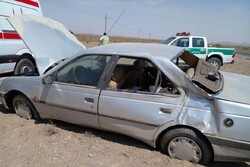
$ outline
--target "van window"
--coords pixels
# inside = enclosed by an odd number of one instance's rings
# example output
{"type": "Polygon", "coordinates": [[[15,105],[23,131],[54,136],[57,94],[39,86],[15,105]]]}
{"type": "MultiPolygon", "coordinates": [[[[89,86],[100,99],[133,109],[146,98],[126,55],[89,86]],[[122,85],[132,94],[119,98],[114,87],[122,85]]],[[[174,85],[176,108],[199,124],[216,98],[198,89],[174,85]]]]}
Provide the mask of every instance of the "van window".
{"type": "Polygon", "coordinates": [[[15,32],[14,28],[13,28],[9,22],[8,22],[6,18],[0,18],[1,24],[1,25],[2,32],[15,32]]]}
{"type": "Polygon", "coordinates": [[[5,2],[1,2],[0,0],[0,7],[1,15],[7,17],[14,15],[33,14],[31,15],[41,15],[38,10],[40,9],[38,8],[32,8],[32,5],[31,7],[27,7],[25,6],[20,2],[22,4],[15,4],[18,2],[12,2],[14,3],[8,2],[9,3],[5,2]]]}

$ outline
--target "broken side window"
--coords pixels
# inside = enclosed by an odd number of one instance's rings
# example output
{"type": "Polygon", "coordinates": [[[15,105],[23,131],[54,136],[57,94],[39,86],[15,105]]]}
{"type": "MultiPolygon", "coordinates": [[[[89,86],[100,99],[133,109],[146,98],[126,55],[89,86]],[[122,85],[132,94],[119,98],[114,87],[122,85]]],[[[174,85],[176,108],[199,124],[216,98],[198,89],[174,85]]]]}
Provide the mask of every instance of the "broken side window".
{"type": "Polygon", "coordinates": [[[222,77],[218,70],[211,64],[202,59],[200,59],[194,55],[187,51],[184,51],[183,54],[174,60],[173,61],[176,65],[186,73],[187,77],[189,77],[192,81],[194,83],[209,94],[213,94],[217,92],[221,89],[222,85],[222,77]]]}
{"type": "Polygon", "coordinates": [[[112,74],[111,81],[110,81],[108,89],[120,91],[125,91],[141,93],[148,93],[153,94],[151,93],[166,94],[179,94],[181,93],[177,90],[175,85],[166,77],[164,73],[160,70],[150,61],[146,59],[138,58],[131,58],[123,57],[118,60],[118,61],[116,66],[112,74]]]}

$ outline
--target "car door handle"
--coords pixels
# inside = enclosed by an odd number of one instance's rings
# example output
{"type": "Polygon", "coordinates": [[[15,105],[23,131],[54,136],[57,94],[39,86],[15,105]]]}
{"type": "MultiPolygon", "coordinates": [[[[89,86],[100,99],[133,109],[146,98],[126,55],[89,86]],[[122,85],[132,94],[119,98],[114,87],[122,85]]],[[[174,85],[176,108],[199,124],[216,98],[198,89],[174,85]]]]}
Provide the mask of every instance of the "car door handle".
{"type": "Polygon", "coordinates": [[[88,97],[84,98],[84,102],[93,103],[94,103],[94,99],[92,98],[86,98],[88,97]]]}
{"type": "Polygon", "coordinates": [[[171,114],[172,113],[172,109],[168,108],[160,108],[160,111],[167,114],[171,114]]]}

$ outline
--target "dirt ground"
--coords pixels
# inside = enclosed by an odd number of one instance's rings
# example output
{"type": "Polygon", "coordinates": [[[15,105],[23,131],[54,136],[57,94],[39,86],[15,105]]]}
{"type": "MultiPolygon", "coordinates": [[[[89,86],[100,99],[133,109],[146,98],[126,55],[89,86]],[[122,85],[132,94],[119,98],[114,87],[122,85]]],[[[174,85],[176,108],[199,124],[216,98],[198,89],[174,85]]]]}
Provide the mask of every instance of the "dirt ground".
{"type": "MultiPolygon", "coordinates": [[[[1,104],[0,106],[0,167],[41,167],[45,166],[76,167],[80,166],[87,167],[153,167],[192,167],[194,166],[199,167],[202,165],[197,165],[184,161],[172,159],[158,151],[153,149],[147,145],[139,141],[126,136],[121,135],[78,126],[58,121],[49,121],[39,122],[32,120],[25,120],[5,110],[1,104]]],[[[243,57],[236,57],[236,63],[232,65],[226,65],[221,69],[227,71],[232,71],[246,75],[250,75],[250,59],[243,57]]],[[[212,167],[238,167],[249,166],[245,163],[227,163],[220,162],[209,165],[212,167]]]]}

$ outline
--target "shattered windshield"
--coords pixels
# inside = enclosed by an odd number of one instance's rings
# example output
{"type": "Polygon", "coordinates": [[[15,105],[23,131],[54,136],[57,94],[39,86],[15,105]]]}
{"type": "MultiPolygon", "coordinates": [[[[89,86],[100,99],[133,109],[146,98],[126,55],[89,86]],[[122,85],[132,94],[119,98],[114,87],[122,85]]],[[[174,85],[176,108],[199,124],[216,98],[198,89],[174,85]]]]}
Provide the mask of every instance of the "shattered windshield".
{"type": "Polygon", "coordinates": [[[175,39],[177,38],[175,37],[171,37],[167,39],[162,42],[162,44],[168,44],[174,40],[175,39]]]}
{"type": "Polygon", "coordinates": [[[210,94],[214,94],[218,92],[222,87],[222,76],[216,68],[211,64],[202,59],[200,59],[194,55],[187,51],[184,51],[183,54],[174,60],[173,61],[176,65],[186,73],[187,77],[189,77],[192,81],[192,82],[205,91],[210,94]]]}

